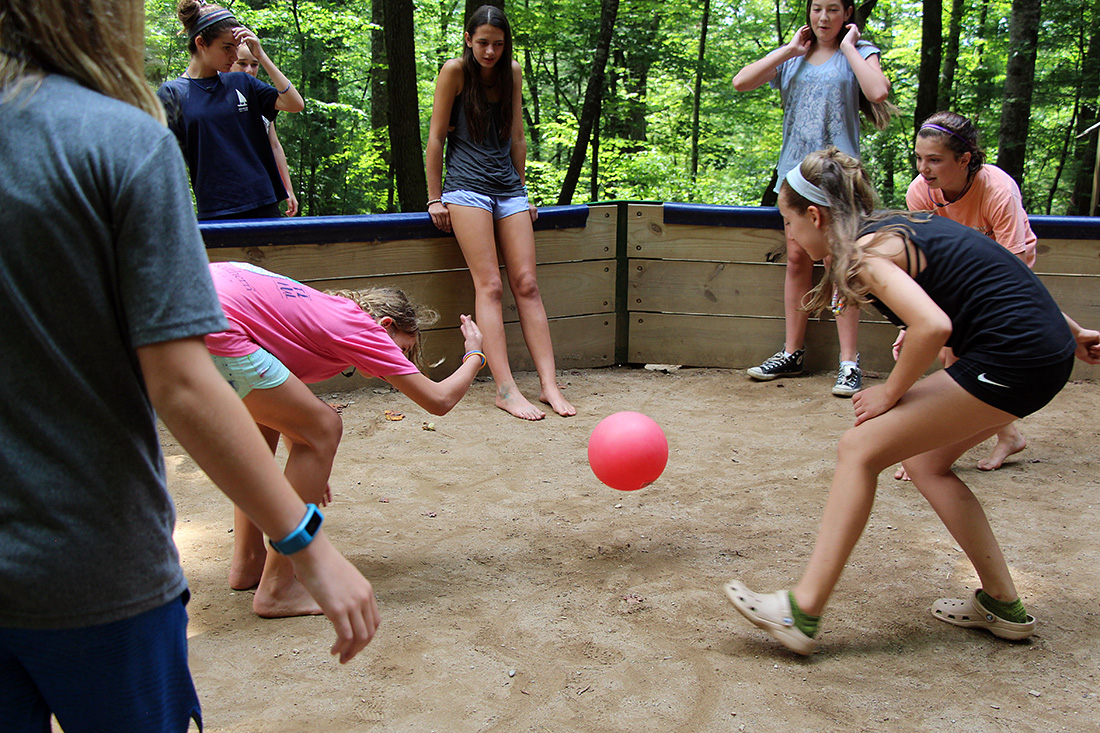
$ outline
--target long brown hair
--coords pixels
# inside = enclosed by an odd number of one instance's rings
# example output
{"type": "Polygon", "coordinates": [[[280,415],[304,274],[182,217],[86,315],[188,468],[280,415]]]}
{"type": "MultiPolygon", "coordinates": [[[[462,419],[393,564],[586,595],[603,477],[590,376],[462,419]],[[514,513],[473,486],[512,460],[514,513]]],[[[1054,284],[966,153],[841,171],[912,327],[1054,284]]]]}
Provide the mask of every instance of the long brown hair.
{"type": "MultiPolygon", "coordinates": [[[[466,24],[465,33],[472,38],[480,26],[488,25],[501,29],[504,33],[504,49],[494,66],[495,80],[500,92],[500,112],[498,120],[498,138],[503,141],[511,135],[514,79],[512,65],[512,33],[507,17],[501,9],[490,5],[483,5],[471,14],[466,24]]],[[[489,127],[489,116],[491,110],[485,87],[481,80],[481,69],[470,46],[464,44],[462,59],[464,82],[460,98],[471,135],[476,142],[482,142],[489,127]]]]}
{"type": "Polygon", "coordinates": [[[144,4],[136,0],[5,0],[0,6],[0,86],[6,98],[29,85],[36,85],[46,72],[64,75],[92,90],[138,107],[164,124],[165,118],[164,108],[144,78],[144,4]]]}

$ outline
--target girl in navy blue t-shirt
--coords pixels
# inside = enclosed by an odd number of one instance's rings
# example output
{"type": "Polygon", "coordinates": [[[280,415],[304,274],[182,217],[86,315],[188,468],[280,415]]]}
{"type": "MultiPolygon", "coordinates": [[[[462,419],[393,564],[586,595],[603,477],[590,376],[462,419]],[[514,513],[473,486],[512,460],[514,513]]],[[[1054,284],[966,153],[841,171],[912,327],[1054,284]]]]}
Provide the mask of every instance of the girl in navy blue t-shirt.
{"type": "Polygon", "coordinates": [[[199,220],[279,217],[278,203],[288,198],[273,155],[264,119],[274,119],[278,111],[300,112],[305,106],[301,95],[265,53],[257,36],[238,22],[228,10],[212,4],[201,5],[197,0],[180,0],[177,13],[189,38],[190,64],[182,76],[164,83],[157,92],[166,108],[169,126],[176,135],[187,162],[198,209],[199,220]],[[241,72],[230,72],[237,58],[237,46],[246,44],[276,86],[272,86],[241,72]]]}

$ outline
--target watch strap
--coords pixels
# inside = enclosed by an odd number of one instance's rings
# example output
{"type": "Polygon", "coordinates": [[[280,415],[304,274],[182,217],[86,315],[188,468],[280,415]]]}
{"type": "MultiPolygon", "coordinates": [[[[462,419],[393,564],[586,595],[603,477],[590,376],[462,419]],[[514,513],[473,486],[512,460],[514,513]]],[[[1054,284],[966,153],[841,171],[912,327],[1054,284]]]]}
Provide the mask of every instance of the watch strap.
{"type": "Polygon", "coordinates": [[[271,547],[281,555],[290,555],[303,549],[310,544],[320,529],[324,518],[316,504],[306,504],[306,512],[302,520],[292,532],[279,541],[269,540],[271,547]]]}

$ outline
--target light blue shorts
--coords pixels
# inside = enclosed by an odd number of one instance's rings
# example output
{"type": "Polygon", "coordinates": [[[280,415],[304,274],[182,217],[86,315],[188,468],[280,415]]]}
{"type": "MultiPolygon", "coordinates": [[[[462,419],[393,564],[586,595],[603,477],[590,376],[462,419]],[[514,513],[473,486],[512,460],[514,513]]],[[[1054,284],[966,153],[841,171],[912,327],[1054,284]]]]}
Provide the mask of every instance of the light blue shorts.
{"type": "Polygon", "coordinates": [[[480,208],[491,212],[495,221],[522,212],[527,212],[529,208],[529,203],[526,195],[514,196],[498,196],[481,194],[466,190],[458,190],[443,193],[441,197],[443,203],[480,208]]]}
{"type": "Polygon", "coordinates": [[[210,355],[218,370],[235,390],[242,399],[254,389],[271,389],[282,385],[292,373],[277,358],[262,348],[243,357],[226,357],[210,355]]]}

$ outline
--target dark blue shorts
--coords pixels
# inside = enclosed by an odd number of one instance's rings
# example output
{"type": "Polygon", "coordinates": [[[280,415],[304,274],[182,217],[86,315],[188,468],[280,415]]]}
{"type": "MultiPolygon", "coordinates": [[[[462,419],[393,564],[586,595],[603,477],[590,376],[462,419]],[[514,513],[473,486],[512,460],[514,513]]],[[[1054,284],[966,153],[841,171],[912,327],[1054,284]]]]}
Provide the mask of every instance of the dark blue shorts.
{"type": "Polygon", "coordinates": [[[1042,366],[1020,367],[986,364],[977,359],[964,356],[947,368],[947,373],[969,393],[986,403],[1020,418],[1025,417],[1046,405],[1064,387],[1074,366],[1074,355],[1061,362],[1042,366]]]}
{"type": "Polygon", "coordinates": [[[162,733],[187,731],[192,719],[202,731],[200,706],[187,664],[186,607],[187,591],[179,598],[160,607],[125,620],[95,626],[69,629],[24,629],[0,628],[0,729],[6,733],[50,733],[50,715],[54,714],[65,733],[86,733],[110,731],[162,733]]]}

